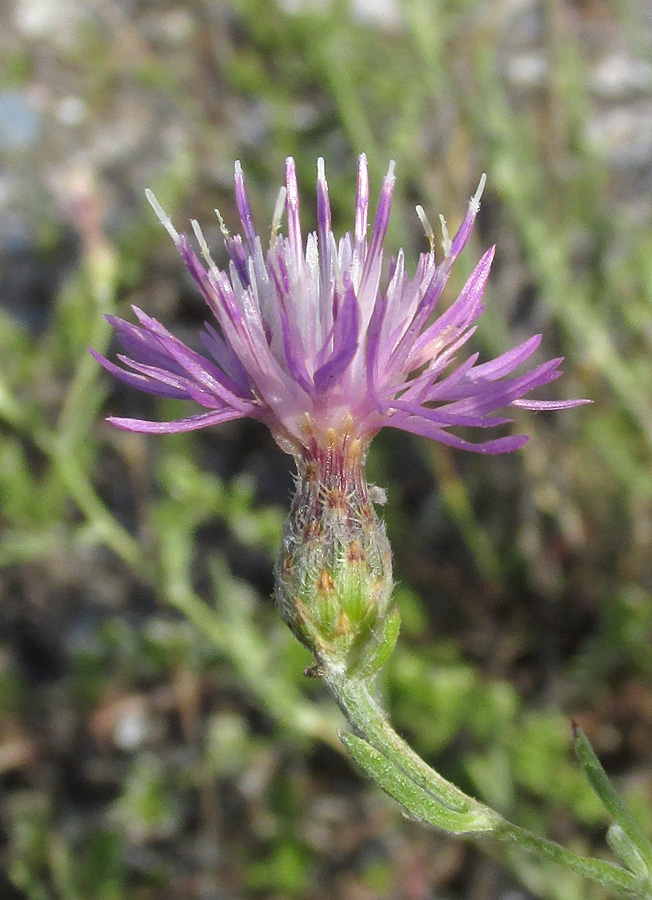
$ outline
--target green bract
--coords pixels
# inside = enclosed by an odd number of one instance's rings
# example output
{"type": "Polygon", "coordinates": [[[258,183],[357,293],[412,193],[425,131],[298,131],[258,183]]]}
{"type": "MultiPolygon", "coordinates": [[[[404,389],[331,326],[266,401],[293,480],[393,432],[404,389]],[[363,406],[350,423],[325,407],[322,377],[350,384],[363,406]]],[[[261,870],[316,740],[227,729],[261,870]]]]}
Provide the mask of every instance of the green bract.
{"type": "Polygon", "coordinates": [[[332,430],[331,440],[325,449],[315,445],[297,459],[298,472],[297,487],[290,514],[285,525],[275,573],[275,595],[280,614],[300,640],[314,653],[319,668],[331,673],[363,673],[370,675],[386,661],[396,640],[399,624],[398,613],[391,607],[392,577],[391,552],[384,526],[375,511],[364,469],[365,447],[346,430],[339,434],[332,430]]]}

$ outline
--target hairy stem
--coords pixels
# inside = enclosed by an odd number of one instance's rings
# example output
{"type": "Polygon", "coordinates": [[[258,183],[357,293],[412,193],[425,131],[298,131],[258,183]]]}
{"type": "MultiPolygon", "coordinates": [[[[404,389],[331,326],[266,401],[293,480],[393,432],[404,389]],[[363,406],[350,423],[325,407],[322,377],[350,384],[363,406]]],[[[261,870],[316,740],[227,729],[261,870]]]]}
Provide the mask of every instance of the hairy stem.
{"type": "Polygon", "coordinates": [[[652,899],[652,885],[650,878],[633,873],[618,865],[599,859],[584,857],[554,842],[537,836],[503,818],[500,814],[466,794],[425,763],[393,729],[376,698],[371,681],[326,673],[326,683],[356,733],[339,735],[358,764],[388,793],[404,806],[411,815],[420,820],[456,834],[481,834],[526,850],[565,867],[619,893],[640,898],[652,899]]]}

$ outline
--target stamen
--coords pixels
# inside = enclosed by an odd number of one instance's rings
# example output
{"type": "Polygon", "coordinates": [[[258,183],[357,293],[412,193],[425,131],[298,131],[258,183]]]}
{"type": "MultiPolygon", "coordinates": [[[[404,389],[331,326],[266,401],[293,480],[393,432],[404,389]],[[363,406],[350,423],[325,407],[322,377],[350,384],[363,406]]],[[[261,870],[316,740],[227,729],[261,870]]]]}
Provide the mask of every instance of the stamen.
{"type": "Polygon", "coordinates": [[[300,278],[302,273],[303,265],[303,252],[299,205],[299,196],[295,162],[292,157],[287,157],[285,171],[286,201],[287,235],[290,251],[290,256],[294,264],[295,277],[300,278]]]}
{"type": "Polygon", "coordinates": [[[329,237],[331,230],[331,214],[327,183],[325,175],[325,168],[324,159],[320,157],[317,162],[318,177],[317,182],[317,211],[318,233],[318,250],[322,290],[327,290],[330,276],[330,246],[329,237]]]}
{"type": "Polygon", "coordinates": [[[230,236],[230,233],[219,210],[215,209],[214,211],[217,217],[221,233],[226,240],[228,240],[230,236]]]}
{"type": "Polygon", "coordinates": [[[246,187],[244,175],[240,161],[236,161],[235,166],[235,187],[236,201],[243,228],[245,238],[249,243],[252,248],[255,245],[256,235],[250,203],[246,187]]]}
{"type": "Polygon", "coordinates": [[[482,196],[486,183],[486,175],[484,172],[482,175],[476,192],[470,201],[470,207],[476,216],[480,208],[480,200],[482,196]]]}
{"type": "Polygon", "coordinates": [[[219,275],[219,271],[211,256],[209,248],[198,222],[194,218],[191,222],[192,227],[198,242],[203,256],[210,269],[215,275],[219,275]]]}
{"type": "Polygon", "coordinates": [[[442,234],[442,245],[444,252],[444,257],[447,258],[449,257],[451,253],[452,241],[451,241],[444,216],[441,213],[439,216],[441,226],[442,234]]]}
{"type": "Polygon", "coordinates": [[[285,186],[282,186],[279,190],[273,213],[270,238],[270,246],[273,242],[280,229],[283,213],[285,206],[287,191],[285,186]]]}
{"type": "Polygon", "coordinates": [[[331,253],[331,257],[333,268],[333,277],[336,290],[333,297],[334,305],[336,302],[336,296],[338,293],[340,297],[344,297],[343,273],[338,254],[333,237],[333,252],[331,253]]]}
{"type": "Polygon", "coordinates": [[[449,259],[451,261],[457,258],[467,241],[472,227],[480,207],[480,201],[486,182],[486,175],[483,174],[475,194],[470,200],[466,215],[460,227],[452,241],[449,259]]]}
{"type": "Polygon", "coordinates": [[[170,218],[163,209],[153,193],[150,189],[146,189],[145,193],[148,200],[155,212],[159,220],[170,235],[175,243],[177,245],[180,239],[179,234],[173,226],[170,218]]]}
{"type": "Polygon", "coordinates": [[[366,240],[367,236],[368,209],[369,203],[369,176],[366,155],[361,153],[358,163],[358,176],[355,209],[354,235],[356,247],[361,247],[366,240]]]}
{"type": "Polygon", "coordinates": [[[435,249],[435,233],[428,219],[424,209],[421,205],[417,205],[415,208],[417,215],[423,227],[430,246],[430,252],[434,257],[435,249]]]}

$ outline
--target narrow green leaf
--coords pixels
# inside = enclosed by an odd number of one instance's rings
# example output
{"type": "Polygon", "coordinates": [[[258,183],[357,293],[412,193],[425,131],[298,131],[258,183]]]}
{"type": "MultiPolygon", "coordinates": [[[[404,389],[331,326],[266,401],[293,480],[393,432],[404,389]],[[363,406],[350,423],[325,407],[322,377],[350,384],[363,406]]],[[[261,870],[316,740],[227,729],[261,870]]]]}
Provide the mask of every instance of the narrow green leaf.
{"type": "Polygon", "coordinates": [[[588,739],[577,723],[573,722],[572,726],[573,746],[581,766],[590,784],[606,808],[622,829],[624,835],[631,843],[645,863],[648,877],[652,871],[652,847],[639,825],[627,808],[611,784],[588,739]]]}
{"type": "Polygon", "coordinates": [[[405,808],[411,816],[421,821],[435,826],[454,834],[464,834],[492,831],[494,822],[479,812],[460,813],[445,807],[437,801],[426,791],[420,787],[386,757],[361,738],[350,734],[340,734],[340,738],[355,761],[382,789],[405,808]]]}
{"type": "Polygon", "coordinates": [[[614,822],[608,830],[606,838],[608,844],[616,856],[619,857],[631,872],[644,878],[649,878],[649,871],[646,863],[638,850],[624,831],[620,824],[614,822]]]}
{"type": "Polygon", "coordinates": [[[375,638],[370,641],[373,645],[371,649],[363,655],[360,661],[349,670],[349,675],[364,679],[368,678],[376,674],[385,665],[394,649],[400,629],[400,614],[396,606],[382,623],[375,638]]]}
{"type": "Polygon", "coordinates": [[[605,860],[589,857],[583,857],[555,842],[535,835],[503,819],[496,827],[492,836],[503,842],[510,843],[541,858],[546,859],[621,893],[647,900],[652,897],[649,884],[638,876],[620,866],[605,860]]]}

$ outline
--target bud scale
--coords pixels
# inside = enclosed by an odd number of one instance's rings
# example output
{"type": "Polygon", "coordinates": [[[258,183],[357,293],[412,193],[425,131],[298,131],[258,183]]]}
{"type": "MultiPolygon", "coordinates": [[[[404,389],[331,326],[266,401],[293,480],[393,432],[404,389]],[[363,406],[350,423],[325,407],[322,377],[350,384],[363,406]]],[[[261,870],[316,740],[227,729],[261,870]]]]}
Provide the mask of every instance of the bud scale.
{"type": "Polygon", "coordinates": [[[374,671],[374,659],[385,661],[398,633],[398,616],[391,608],[392,576],[390,547],[384,527],[375,510],[365,472],[366,446],[347,430],[340,436],[332,429],[328,429],[324,448],[314,440],[296,459],[298,472],[296,490],[290,513],[284,528],[281,548],[275,568],[275,595],[280,614],[295,634],[314,654],[320,666],[330,673],[351,673],[355,669],[370,674],[374,671]]]}

